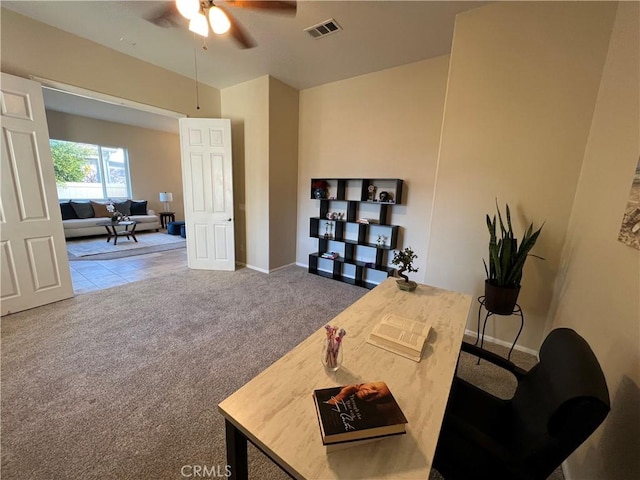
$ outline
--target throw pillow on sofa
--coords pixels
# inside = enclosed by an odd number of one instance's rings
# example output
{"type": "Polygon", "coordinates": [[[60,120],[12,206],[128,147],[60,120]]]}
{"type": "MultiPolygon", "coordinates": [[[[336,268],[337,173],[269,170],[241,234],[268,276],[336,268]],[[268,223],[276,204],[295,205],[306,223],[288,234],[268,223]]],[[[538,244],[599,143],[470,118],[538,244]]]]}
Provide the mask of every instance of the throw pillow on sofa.
{"type": "Polygon", "coordinates": [[[131,201],[130,206],[130,215],[147,215],[147,201],[131,201]]]}
{"type": "Polygon", "coordinates": [[[63,220],[77,219],[78,217],[69,201],[65,202],[60,202],[60,207],[61,211],[62,219],[63,220]]]}
{"type": "Polygon", "coordinates": [[[131,200],[127,200],[123,202],[113,202],[115,209],[119,212],[126,216],[128,216],[132,215],[131,208],[131,200]]]}
{"type": "Polygon", "coordinates": [[[81,202],[69,201],[79,219],[92,218],[94,217],[94,213],[93,208],[90,202],[81,202]]]}
{"type": "Polygon", "coordinates": [[[111,217],[107,209],[107,205],[105,204],[100,203],[92,201],[90,203],[93,209],[94,215],[96,217],[111,217]]]}

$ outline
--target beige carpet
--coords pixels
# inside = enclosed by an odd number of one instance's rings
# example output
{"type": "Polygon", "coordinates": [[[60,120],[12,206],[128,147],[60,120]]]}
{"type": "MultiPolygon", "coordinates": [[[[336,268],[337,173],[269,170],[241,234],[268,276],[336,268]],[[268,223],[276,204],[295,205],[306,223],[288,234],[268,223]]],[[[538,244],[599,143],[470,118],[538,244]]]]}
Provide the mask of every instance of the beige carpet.
{"type": "MultiPolygon", "coordinates": [[[[186,271],[80,296],[2,318],[2,397],[1,442],[3,479],[92,479],[143,480],[180,479],[183,465],[225,465],[224,423],[216,405],[368,291],[361,288],[310,275],[304,269],[293,267],[268,275],[246,269],[233,272],[186,271]]],[[[280,470],[253,449],[250,469],[257,478],[270,478],[281,474],[280,470]]]]}
{"type": "MultiPolygon", "coordinates": [[[[226,465],[224,423],[216,405],[368,291],[307,273],[303,268],[290,267],[268,275],[245,269],[233,272],[186,271],[96,292],[4,317],[1,326],[1,415],[2,480],[50,479],[179,480],[183,465],[226,465]]],[[[464,375],[479,379],[506,395],[514,385],[486,364],[463,358],[459,368],[464,375]]],[[[287,479],[285,474],[253,446],[249,453],[251,479],[287,479]]],[[[534,358],[516,351],[512,359],[526,367],[534,358]]]]}
{"type": "Polygon", "coordinates": [[[134,242],[133,238],[119,237],[117,245],[114,245],[114,240],[107,242],[107,235],[83,238],[71,238],[66,240],[67,250],[70,254],[76,257],[83,257],[124,251],[133,250],[172,244],[179,245],[177,244],[186,245],[185,239],[178,235],[170,235],[165,232],[140,232],[135,234],[138,242],[134,242]]]}

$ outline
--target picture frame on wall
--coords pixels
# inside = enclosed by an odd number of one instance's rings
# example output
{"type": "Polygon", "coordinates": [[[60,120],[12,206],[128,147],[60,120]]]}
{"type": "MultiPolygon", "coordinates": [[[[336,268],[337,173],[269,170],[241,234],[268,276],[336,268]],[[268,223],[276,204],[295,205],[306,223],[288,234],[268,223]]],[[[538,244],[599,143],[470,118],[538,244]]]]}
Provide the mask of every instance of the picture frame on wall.
{"type": "Polygon", "coordinates": [[[618,240],[625,244],[640,250],[640,160],[639,158],[635,171],[626,207],[624,213],[622,222],[618,236],[618,240]]]}

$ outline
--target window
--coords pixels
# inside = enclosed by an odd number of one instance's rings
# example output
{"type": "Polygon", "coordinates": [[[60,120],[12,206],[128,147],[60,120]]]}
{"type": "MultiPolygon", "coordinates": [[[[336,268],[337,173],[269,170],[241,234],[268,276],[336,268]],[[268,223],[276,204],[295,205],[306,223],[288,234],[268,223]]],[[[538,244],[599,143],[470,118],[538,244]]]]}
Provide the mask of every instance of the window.
{"type": "Polygon", "coordinates": [[[119,147],[110,147],[56,140],[50,140],[58,197],[62,199],[81,199],[104,200],[115,198],[131,198],[131,188],[127,150],[119,147]]]}

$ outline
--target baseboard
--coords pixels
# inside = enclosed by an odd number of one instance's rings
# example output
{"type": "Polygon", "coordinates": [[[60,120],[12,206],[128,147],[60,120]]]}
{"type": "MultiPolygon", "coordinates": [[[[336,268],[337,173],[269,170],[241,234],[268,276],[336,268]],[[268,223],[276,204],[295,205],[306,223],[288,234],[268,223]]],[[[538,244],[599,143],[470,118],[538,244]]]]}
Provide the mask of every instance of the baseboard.
{"type": "Polygon", "coordinates": [[[261,268],[248,264],[244,263],[246,264],[241,264],[245,267],[259,272],[268,274],[269,272],[268,270],[261,268]]]}
{"type": "Polygon", "coordinates": [[[284,265],[270,270],[269,273],[273,273],[278,271],[289,267],[294,266],[297,264],[295,263],[289,263],[291,264],[284,265]]]}
{"type": "Polygon", "coordinates": [[[237,265],[240,265],[253,270],[268,274],[272,273],[291,266],[298,265],[295,263],[291,263],[274,269],[268,270],[244,263],[236,262],[237,265]]]}
{"type": "MultiPolygon", "coordinates": [[[[511,348],[512,343],[505,341],[486,335],[484,337],[484,341],[492,343],[509,348],[511,348]]],[[[516,350],[538,357],[538,351],[528,348],[516,344],[513,349],[516,350]]],[[[477,332],[473,331],[474,330],[465,329],[465,334],[477,338],[478,336],[477,332]]]]}
{"type": "Polygon", "coordinates": [[[295,265],[301,267],[308,269],[308,264],[304,264],[299,262],[296,262],[295,265]]]}

